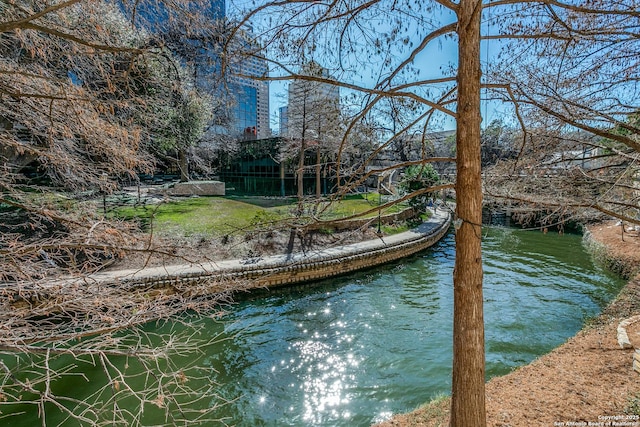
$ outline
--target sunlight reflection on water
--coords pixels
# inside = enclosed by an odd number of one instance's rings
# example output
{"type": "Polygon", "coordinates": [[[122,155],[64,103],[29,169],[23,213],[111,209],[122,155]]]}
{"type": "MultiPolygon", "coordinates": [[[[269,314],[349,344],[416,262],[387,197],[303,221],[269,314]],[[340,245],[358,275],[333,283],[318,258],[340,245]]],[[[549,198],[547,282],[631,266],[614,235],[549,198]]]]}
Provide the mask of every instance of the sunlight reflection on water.
{"type": "MultiPolygon", "coordinates": [[[[328,334],[313,333],[312,339],[293,342],[287,349],[296,355],[297,363],[291,367],[291,373],[298,378],[303,394],[303,420],[311,425],[321,423],[324,418],[337,418],[350,419],[350,412],[348,406],[350,402],[349,391],[354,384],[356,379],[355,371],[359,368],[359,359],[352,353],[337,353],[334,347],[340,348],[347,344],[352,342],[354,336],[346,332],[347,322],[340,320],[334,320],[328,325],[333,334],[336,346],[332,345],[328,339],[328,334]]],[[[328,307],[321,312],[325,315],[331,315],[331,311],[328,307]]],[[[307,318],[314,318],[318,313],[307,313],[307,318]]],[[[344,313],[340,313],[340,317],[344,317],[344,313]]]]}
{"type": "MultiPolygon", "coordinates": [[[[257,405],[240,400],[233,418],[238,426],[266,425],[301,426],[366,426],[389,418],[393,412],[410,410],[432,397],[449,391],[450,381],[453,245],[451,235],[436,249],[397,265],[350,276],[303,290],[285,291],[240,304],[232,317],[236,323],[227,332],[236,336],[234,387],[228,392],[233,396],[256,385],[267,392],[265,398],[260,397],[257,405]]],[[[580,246],[580,237],[559,239],[495,229],[485,236],[487,347],[487,370],[493,376],[530,360],[559,343],[575,332],[584,317],[596,311],[599,304],[614,294],[617,285],[594,270],[580,246]]],[[[223,357],[219,363],[228,366],[223,357]]]]}
{"type": "MultiPolygon", "coordinates": [[[[217,344],[201,349],[201,357],[190,361],[175,355],[179,369],[182,365],[208,368],[200,380],[212,390],[209,403],[223,424],[240,427],[283,426],[308,427],[366,427],[389,418],[392,414],[411,410],[432,398],[449,392],[451,372],[452,313],[454,244],[452,233],[432,249],[397,263],[323,282],[248,298],[230,308],[222,320],[204,316],[197,321],[206,333],[219,339],[217,344]]],[[[563,342],[577,331],[588,317],[596,314],[618,291],[623,283],[594,267],[582,247],[580,236],[556,235],[489,228],[483,231],[483,253],[487,376],[500,375],[530,361],[563,342]]],[[[12,427],[29,427],[42,424],[36,409],[13,418],[12,427]]],[[[90,399],[91,388],[65,382],[77,392],[77,400],[90,399]]],[[[48,411],[47,420],[52,425],[65,425],[60,411],[48,411]]],[[[80,372],[85,385],[97,377],[91,367],[80,372]]],[[[172,331],[187,327],[184,322],[165,324],[172,331]]]]}

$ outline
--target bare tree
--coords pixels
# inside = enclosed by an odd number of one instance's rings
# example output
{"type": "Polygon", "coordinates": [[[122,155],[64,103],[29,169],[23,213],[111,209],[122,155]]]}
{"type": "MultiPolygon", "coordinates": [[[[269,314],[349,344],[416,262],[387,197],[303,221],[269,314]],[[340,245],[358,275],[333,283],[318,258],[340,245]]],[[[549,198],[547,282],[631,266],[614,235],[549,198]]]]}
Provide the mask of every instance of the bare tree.
{"type": "Polygon", "coordinates": [[[510,6],[520,16],[515,20],[507,16],[500,23],[502,33],[487,37],[490,41],[498,37],[509,39],[490,76],[493,95],[515,104],[515,113],[523,131],[519,158],[509,164],[503,164],[492,173],[487,188],[494,197],[513,199],[520,203],[556,212],[550,219],[594,217],[598,214],[611,215],[636,224],[640,222],[640,196],[638,192],[639,128],[635,116],[638,110],[638,45],[637,1],[608,2],[599,0],[571,2],[544,1],[532,6],[524,5],[510,6]],[[553,196],[543,191],[548,188],[555,188],[553,196]]]}
{"type": "MultiPolygon", "coordinates": [[[[632,66],[636,56],[623,53],[614,60],[620,63],[616,74],[608,68],[585,66],[585,58],[595,65],[602,46],[614,41],[609,56],[636,38],[637,5],[633,1],[612,3],[603,1],[565,2],[557,0],[528,1],[434,0],[421,2],[418,6],[409,2],[300,2],[294,3],[268,2],[246,13],[245,20],[266,23],[259,29],[269,43],[275,80],[301,79],[323,82],[322,77],[298,75],[291,70],[299,59],[311,53],[342,74],[337,84],[344,90],[362,95],[362,105],[342,138],[341,150],[345,150],[356,122],[366,116],[387,99],[406,99],[419,105],[412,119],[374,149],[372,156],[390,144],[394,136],[416,129],[427,130],[439,115],[448,115],[456,120],[456,263],[454,275],[454,352],[451,423],[455,426],[484,426],[484,336],[482,306],[481,223],[482,194],[481,181],[480,87],[495,90],[499,98],[517,105],[516,115],[523,124],[525,105],[529,109],[624,145],[633,150],[637,148],[635,137],[612,131],[614,126],[636,132],[619,115],[638,111],[633,102],[637,100],[634,90],[629,97],[612,90],[612,84],[635,85],[636,78],[627,79],[637,68],[632,66]],[[483,39],[529,41],[520,48],[509,47],[524,61],[506,59],[515,65],[499,71],[497,81],[481,82],[480,57],[481,23],[485,19],[483,39]],[[450,38],[456,39],[458,48],[457,63],[437,77],[420,78],[413,61],[430,45],[450,38]],[[589,94],[578,104],[566,96],[553,98],[558,94],[589,94]],[[596,125],[599,121],[613,119],[614,125],[608,130],[596,125]],[[606,108],[590,111],[589,97],[606,108]],[[619,43],[611,38],[597,38],[608,33],[625,41],[619,43]],[[575,86],[566,85],[565,76],[572,76],[575,86]],[[580,109],[582,116],[570,116],[568,112],[580,109]],[[546,53],[554,60],[539,63],[546,53]],[[576,41],[585,38],[587,51],[576,41]],[[568,62],[570,52],[576,53],[568,62]]],[[[338,155],[337,173],[340,179],[344,171],[338,155]]],[[[621,152],[620,147],[609,144],[609,150],[621,152]]],[[[435,161],[424,157],[421,162],[435,161]]]]}
{"type": "Polygon", "coordinates": [[[112,192],[121,180],[135,180],[138,172],[149,171],[154,163],[153,154],[167,135],[186,137],[199,131],[192,118],[202,114],[197,95],[192,94],[178,64],[167,50],[155,46],[144,31],[133,28],[117,7],[100,1],[62,2],[46,7],[36,2],[0,2],[3,12],[0,27],[0,49],[3,61],[0,65],[0,119],[3,124],[0,141],[4,172],[0,179],[0,186],[3,205],[3,255],[11,261],[3,264],[2,277],[12,280],[33,280],[51,271],[51,263],[80,271],[100,265],[100,258],[116,256],[117,251],[100,244],[100,227],[95,228],[96,215],[61,208],[60,201],[43,202],[36,196],[56,188],[67,190],[98,190],[105,194],[112,192]],[[45,247],[36,243],[43,236],[55,237],[58,244],[45,247]]]}
{"type": "MultiPolygon", "coordinates": [[[[458,156],[456,242],[457,252],[454,279],[455,308],[454,323],[454,358],[452,420],[454,426],[479,426],[485,423],[484,400],[484,334],[482,310],[482,268],[480,248],[482,194],[480,184],[480,23],[483,2],[476,0],[462,1],[458,3],[441,0],[422,4],[419,13],[411,13],[413,5],[394,3],[338,3],[324,4],[313,2],[283,5],[279,2],[269,2],[248,13],[245,19],[260,22],[260,12],[270,13],[270,22],[278,22],[273,27],[261,29],[262,33],[279,48],[280,56],[272,60],[284,79],[299,79],[328,83],[328,79],[291,73],[286,61],[295,60],[317,49],[340,70],[346,72],[352,67],[371,67],[380,78],[371,86],[353,83],[345,78],[336,83],[344,88],[364,95],[361,111],[346,129],[340,149],[345,149],[356,123],[387,97],[400,97],[414,100],[425,107],[411,123],[422,127],[433,118],[435,112],[456,117],[458,123],[457,150],[458,156]],[[459,46],[457,75],[421,80],[413,72],[412,61],[426,46],[442,37],[457,35],[459,46]],[[419,28],[418,46],[410,46],[408,35],[419,28]],[[375,28],[383,22],[393,22],[388,33],[382,34],[375,28]],[[439,17],[450,19],[453,14],[457,22],[441,25],[439,17]],[[323,38],[326,33],[339,35],[334,38],[323,38]],[[457,113],[448,108],[455,102],[457,113]],[[386,59],[379,63],[372,63],[382,56],[386,59]],[[428,19],[431,14],[438,14],[438,19],[428,19]],[[442,84],[446,89],[435,90],[442,84]]],[[[342,170],[338,162],[337,173],[339,180],[342,170]]]]}
{"type": "MultiPolygon", "coordinates": [[[[157,44],[135,16],[147,2],[135,1],[66,0],[42,2],[34,0],[0,1],[0,223],[0,281],[2,329],[0,333],[0,390],[3,418],[18,414],[27,406],[33,406],[43,425],[67,421],[90,425],[141,425],[149,423],[174,425],[213,422],[210,403],[215,388],[202,368],[193,364],[181,369],[172,362],[175,355],[193,352],[215,339],[167,332],[154,335],[141,325],[154,320],[174,318],[175,314],[190,310],[208,311],[228,301],[229,291],[223,284],[201,283],[186,291],[99,284],[82,278],[128,251],[147,253],[153,249],[149,241],[139,242],[130,231],[134,225],[105,218],[92,202],[85,202],[78,190],[109,193],[123,180],[136,179],[136,173],[150,170],[154,163],[153,151],[164,131],[197,132],[197,125],[180,122],[192,112],[168,121],[167,114],[189,105],[192,93],[181,65],[166,48],[157,44]],[[91,366],[95,374],[94,392],[85,399],[77,399],[59,384],[72,378],[82,378],[85,386],[89,380],[75,369],[91,366]],[[121,7],[131,12],[128,20],[121,7]],[[55,412],[63,418],[50,419],[55,412]],[[201,404],[188,406],[193,399],[201,404]]],[[[194,1],[166,2],[169,19],[206,25],[194,1]]]]}
{"type": "MultiPolygon", "coordinates": [[[[286,137],[290,145],[295,146],[295,157],[299,163],[296,170],[297,184],[297,192],[300,214],[304,197],[304,177],[306,153],[310,149],[315,150],[315,193],[317,202],[322,198],[322,183],[321,179],[323,154],[330,156],[335,152],[335,142],[337,138],[340,119],[340,99],[338,87],[328,83],[306,80],[295,80],[290,83],[289,88],[287,115],[287,132],[286,137]]],[[[314,61],[310,61],[301,67],[300,74],[331,79],[327,70],[323,69],[321,65],[314,61]]],[[[286,153],[291,151],[291,147],[284,146],[282,154],[286,157],[291,157],[286,153]]]]}
{"type": "Polygon", "coordinates": [[[459,39],[457,83],[458,81],[456,151],[457,155],[456,200],[457,229],[456,234],[456,257],[454,271],[454,330],[451,421],[451,426],[479,426],[486,425],[484,384],[485,380],[484,337],[481,242],[482,204],[480,140],[480,75],[480,26],[482,15],[482,1],[460,1],[456,9],[458,21],[457,35],[459,39]]]}

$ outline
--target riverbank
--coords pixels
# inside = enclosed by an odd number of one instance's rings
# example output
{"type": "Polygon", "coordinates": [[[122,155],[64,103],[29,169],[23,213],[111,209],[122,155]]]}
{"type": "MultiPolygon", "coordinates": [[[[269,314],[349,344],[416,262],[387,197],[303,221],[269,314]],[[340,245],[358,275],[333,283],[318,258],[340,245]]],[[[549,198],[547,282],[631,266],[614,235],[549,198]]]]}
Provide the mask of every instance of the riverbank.
{"type": "MultiPolygon", "coordinates": [[[[415,227],[403,232],[387,236],[381,234],[372,239],[358,241],[350,244],[330,247],[308,248],[304,251],[265,256],[258,255],[241,259],[229,259],[218,261],[202,261],[179,264],[152,266],[145,265],[126,269],[105,270],[77,279],[64,278],[59,282],[63,285],[79,282],[101,285],[130,285],[134,287],[173,287],[177,285],[189,285],[210,284],[210,291],[214,293],[229,289],[229,282],[243,283],[241,290],[261,288],[273,288],[328,278],[376,266],[412,255],[435,244],[448,232],[453,217],[449,210],[434,209],[427,220],[415,227]]],[[[176,288],[171,292],[179,292],[176,288]]]]}
{"type": "MultiPolygon", "coordinates": [[[[619,321],[640,313],[640,275],[636,275],[627,284],[616,299],[606,307],[602,314],[587,324],[578,334],[556,349],[507,375],[491,379],[486,386],[487,425],[494,427],[546,426],[595,425],[612,417],[640,414],[640,375],[632,370],[632,349],[621,349],[617,341],[617,328],[619,321]]],[[[628,233],[622,241],[620,227],[611,222],[589,227],[589,238],[602,248],[595,255],[610,264],[614,260],[628,272],[640,266],[640,237],[628,233]]],[[[377,426],[382,427],[426,427],[449,426],[449,398],[441,398],[408,414],[398,415],[377,426]]],[[[616,421],[629,421],[640,425],[637,420],[620,418],[616,421]]]]}

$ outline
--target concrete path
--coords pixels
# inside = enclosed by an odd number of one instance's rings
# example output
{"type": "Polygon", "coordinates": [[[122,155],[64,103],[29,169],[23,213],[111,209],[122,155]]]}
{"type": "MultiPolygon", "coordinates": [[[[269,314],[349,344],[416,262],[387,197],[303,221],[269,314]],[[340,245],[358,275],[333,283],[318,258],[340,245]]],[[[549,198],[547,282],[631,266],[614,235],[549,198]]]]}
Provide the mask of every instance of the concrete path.
{"type": "Polygon", "coordinates": [[[256,281],[256,287],[272,287],[329,277],[381,264],[410,255],[434,244],[446,233],[451,222],[451,215],[448,210],[437,209],[426,222],[409,231],[362,242],[299,253],[278,255],[248,259],[236,259],[196,264],[183,264],[135,269],[99,272],[77,280],[101,284],[117,284],[142,285],[198,281],[227,278],[246,279],[256,281]]]}

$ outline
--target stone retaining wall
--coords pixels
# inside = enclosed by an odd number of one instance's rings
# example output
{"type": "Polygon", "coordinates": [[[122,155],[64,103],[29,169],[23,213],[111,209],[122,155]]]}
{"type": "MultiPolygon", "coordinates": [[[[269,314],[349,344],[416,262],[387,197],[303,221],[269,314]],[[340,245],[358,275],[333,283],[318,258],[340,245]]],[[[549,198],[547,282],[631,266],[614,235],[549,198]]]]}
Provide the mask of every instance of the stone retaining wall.
{"type": "Polygon", "coordinates": [[[225,196],[225,183],[220,181],[189,181],[187,182],[180,182],[173,185],[166,189],[165,194],[176,196],[225,196]]]}
{"type": "Polygon", "coordinates": [[[444,235],[445,229],[443,233],[405,244],[366,253],[356,254],[339,258],[318,261],[308,264],[296,264],[280,269],[276,268],[269,271],[250,272],[244,276],[248,279],[255,281],[254,287],[275,287],[322,279],[376,266],[400,259],[414,254],[433,245],[444,235]]]}
{"type": "MultiPolygon", "coordinates": [[[[337,231],[358,229],[373,224],[377,224],[378,218],[379,217],[372,217],[341,221],[343,220],[332,221],[328,226],[327,223],[319,222],[308,227],[309,230],[320,229],[327,227],[337,231]]],[[[412,208],[408,208],[396,213],[381,215],[380,220],[381,224],[391,224],[408,220],[417,216],[416,211],[412,208]]]]}
{"type": "Polygon", "coordinates": [[[171,266],[128,272],[99,273],[92,276],[90,280],[107,284],[118,283],[124,285],[157,287],[201,283],[213,280],[221,283],[228,280],[249,282],[248,288],[272,288],[327,278],[387,263],[414,254],[431,246],[440,240],[448,231],[451,220],[450,212],[440,211],[429,220],[413,230],[395,235],[335,248],[324,249],[308,254],[297,254],[281,255],[252,260],[233,260],[197,265],[171,266]]]}

